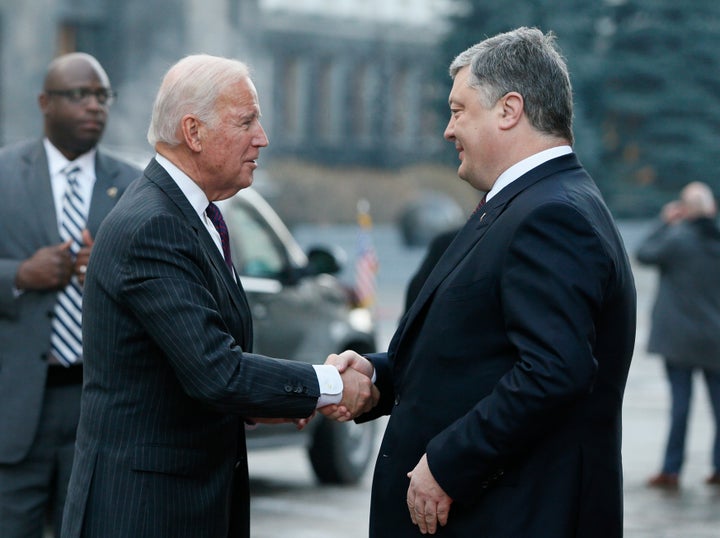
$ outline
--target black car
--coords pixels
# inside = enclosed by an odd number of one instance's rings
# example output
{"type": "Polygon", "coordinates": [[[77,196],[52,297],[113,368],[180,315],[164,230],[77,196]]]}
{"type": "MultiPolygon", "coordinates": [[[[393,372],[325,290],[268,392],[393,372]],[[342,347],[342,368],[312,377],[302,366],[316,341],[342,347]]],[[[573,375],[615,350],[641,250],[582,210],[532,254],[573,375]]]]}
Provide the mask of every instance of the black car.
{"type": "MultiPolygon", "coordinates": [[[[251,306],[254,329],[254,352],[270,356],[320,364],[330,354],[352,349],[361,353],[375,351],[375,332],[371,312],[352,305],[352,294],[334,275],[341,270],[340,255],[327,248],[312,248],[305,254],[276,213],[255,189],[243,189],[236,195],[220,204],[230,232],[232,257],[251,306]]],[[[318,414],[303,431],[297,432],[293,424],[261,425],[248,432],[248,449],[256,449],[305,444],[316,476],[323,483],[355,483],[361,478],[375,450],[376,424],[335,423],[318,414]]]]}

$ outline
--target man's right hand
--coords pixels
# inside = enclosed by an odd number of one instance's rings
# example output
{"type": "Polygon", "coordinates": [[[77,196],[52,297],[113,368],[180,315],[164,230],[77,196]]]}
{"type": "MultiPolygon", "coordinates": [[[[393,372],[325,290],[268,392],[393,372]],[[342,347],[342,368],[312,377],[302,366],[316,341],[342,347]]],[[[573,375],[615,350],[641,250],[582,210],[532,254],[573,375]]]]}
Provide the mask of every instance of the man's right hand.
{"type": "Polygon", "coordinates": [[[61,289],[67,285],[72,277],[74,266],[70,250],[73,241],[69,240],[63,243],[40,248],[20,265],[15,280],[15,287],[20,290],[52,290],[61,289]]]}
{"type": "Polygon", "coordinates": [[[331,354],[324,363],[333,365],[338,369],[343,381],[343,393],[341,402],[336,405],[329,405],[318,410],[328,418],[342,422],[350,420],[363,413],[370,411],[379,401],[380,393],[371,379],[375,370],[371,362],[353,351],[345,351],[339,355],[331,354]]]}

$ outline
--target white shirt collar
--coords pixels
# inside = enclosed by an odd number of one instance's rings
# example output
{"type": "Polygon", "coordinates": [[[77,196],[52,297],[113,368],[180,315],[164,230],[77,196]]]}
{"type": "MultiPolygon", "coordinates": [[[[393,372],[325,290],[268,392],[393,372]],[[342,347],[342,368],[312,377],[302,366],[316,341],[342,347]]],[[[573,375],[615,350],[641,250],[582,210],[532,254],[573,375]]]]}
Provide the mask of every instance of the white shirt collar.
{"type": "Polygon", "coordinates": [[[79,177],[84,179],[91,178],[94,182],[95,176],[95,165],[96,147],[81,155],[72,161],[68,160],[46,137],[43,142],[47,156],[50,176],[53,177],[58,174],[63,173],[64,170],[71,162],[79,167],[81,171],[79,177]]]}
{"type": "MultiPolygon", "coordinates": [[[[195,211],[207,230],[221,256],[223,256],[222,242],[219,233],[206,214],[207,207],[210,202],[202,189],[186,174],[169,160],[156,152],[155,158],[158,163],[164,168],[183,193],[195,211]]],[[[237,279],[235,273],[233,272],[233,279],[237,279]]]]}
{"type": "Polygon", "coordinates": [[[65,172],[69,164],[77,165],[81,170],[76,176],[78,183],[79,193],[82,200],[83,215],[89,215],[92,196],[96,179],[95,162],[96,150],[94,147],[71,162],[45,137],[43,143],[48,163],[48,169],[58,225],[59,230],[61,226],[63,198],[67,189],[67,178],[65,172]]]}
{"type": "Polygon", "coordinates": [[[503,172],[498,178],[491,189],[486,196],[486,200],[489,200],[504,188],[529,171],[552,159],[574,152],[569,144],[551,148],[537,153],[518,162],[503,172]]]}
{"type": "Polygon", "coordinates": [[[205,211],[209,203],[209,201],[203,190],[186,174],[169,160],[158,153],[155,156],[156,161],[165,169],[181,190],[203,222],[206,221],[205,211]]]}

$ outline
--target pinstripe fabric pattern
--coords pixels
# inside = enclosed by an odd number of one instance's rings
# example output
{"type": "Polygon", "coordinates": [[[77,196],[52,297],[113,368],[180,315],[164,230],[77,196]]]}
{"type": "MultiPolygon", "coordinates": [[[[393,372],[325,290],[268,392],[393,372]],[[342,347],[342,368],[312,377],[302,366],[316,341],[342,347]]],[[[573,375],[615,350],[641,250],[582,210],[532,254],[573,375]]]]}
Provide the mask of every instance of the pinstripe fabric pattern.
{"type": "Polygon", "coordinates": [[[108,218],[97,236],[86,280],[84,341],[85,381],[76,457],[66,505],[63,537],[124,537],[181,538],[248,536],[249,497],[243,417],[304,417],[313,412],[318,396],[317,376],[309,365],[251,354],[252,332],[249,309],[241,288],[235,283],[205,227],[173,181],[154,160],[141,180],[134,184],[108,218]]]}

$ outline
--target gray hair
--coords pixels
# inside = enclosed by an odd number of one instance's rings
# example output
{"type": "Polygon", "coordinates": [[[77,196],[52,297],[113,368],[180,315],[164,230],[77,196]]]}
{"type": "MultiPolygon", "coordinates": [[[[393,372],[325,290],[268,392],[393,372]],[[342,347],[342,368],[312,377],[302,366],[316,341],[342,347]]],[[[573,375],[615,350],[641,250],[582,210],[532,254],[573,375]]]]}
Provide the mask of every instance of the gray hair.
{"type": "Polygon", "coordinates": [[[469,48],[457,56],[450,65],[449,72],[453,79],[462,68],[470,66],[469,86],[478,90],[485,106],[490,107],[508,92],[516,92],[523,96],[525,112],[532,126],[541,132],[567,139],[572,144],[574,140],[572,129],[573,108],[571,84],[566,63],[556,46],[554,33],[544,34],[536,28],[521,27],[489,38],[469,48]]]}
{"type": "Polygon", "coordinates": [[[237,60],[201,54],[188,56],[177,62],[167,73],[162,82],[154,103],[151,120],[147,135],[148,142],[154,147],[159,141],[176,147],[180,142],[177,135],[182,117],[191,113],[196,115],[200,120],[212,126],[217,120],[215,105],[218,98],[227,87],[248,78],[249,72],[247,65],[237,60]]]}

